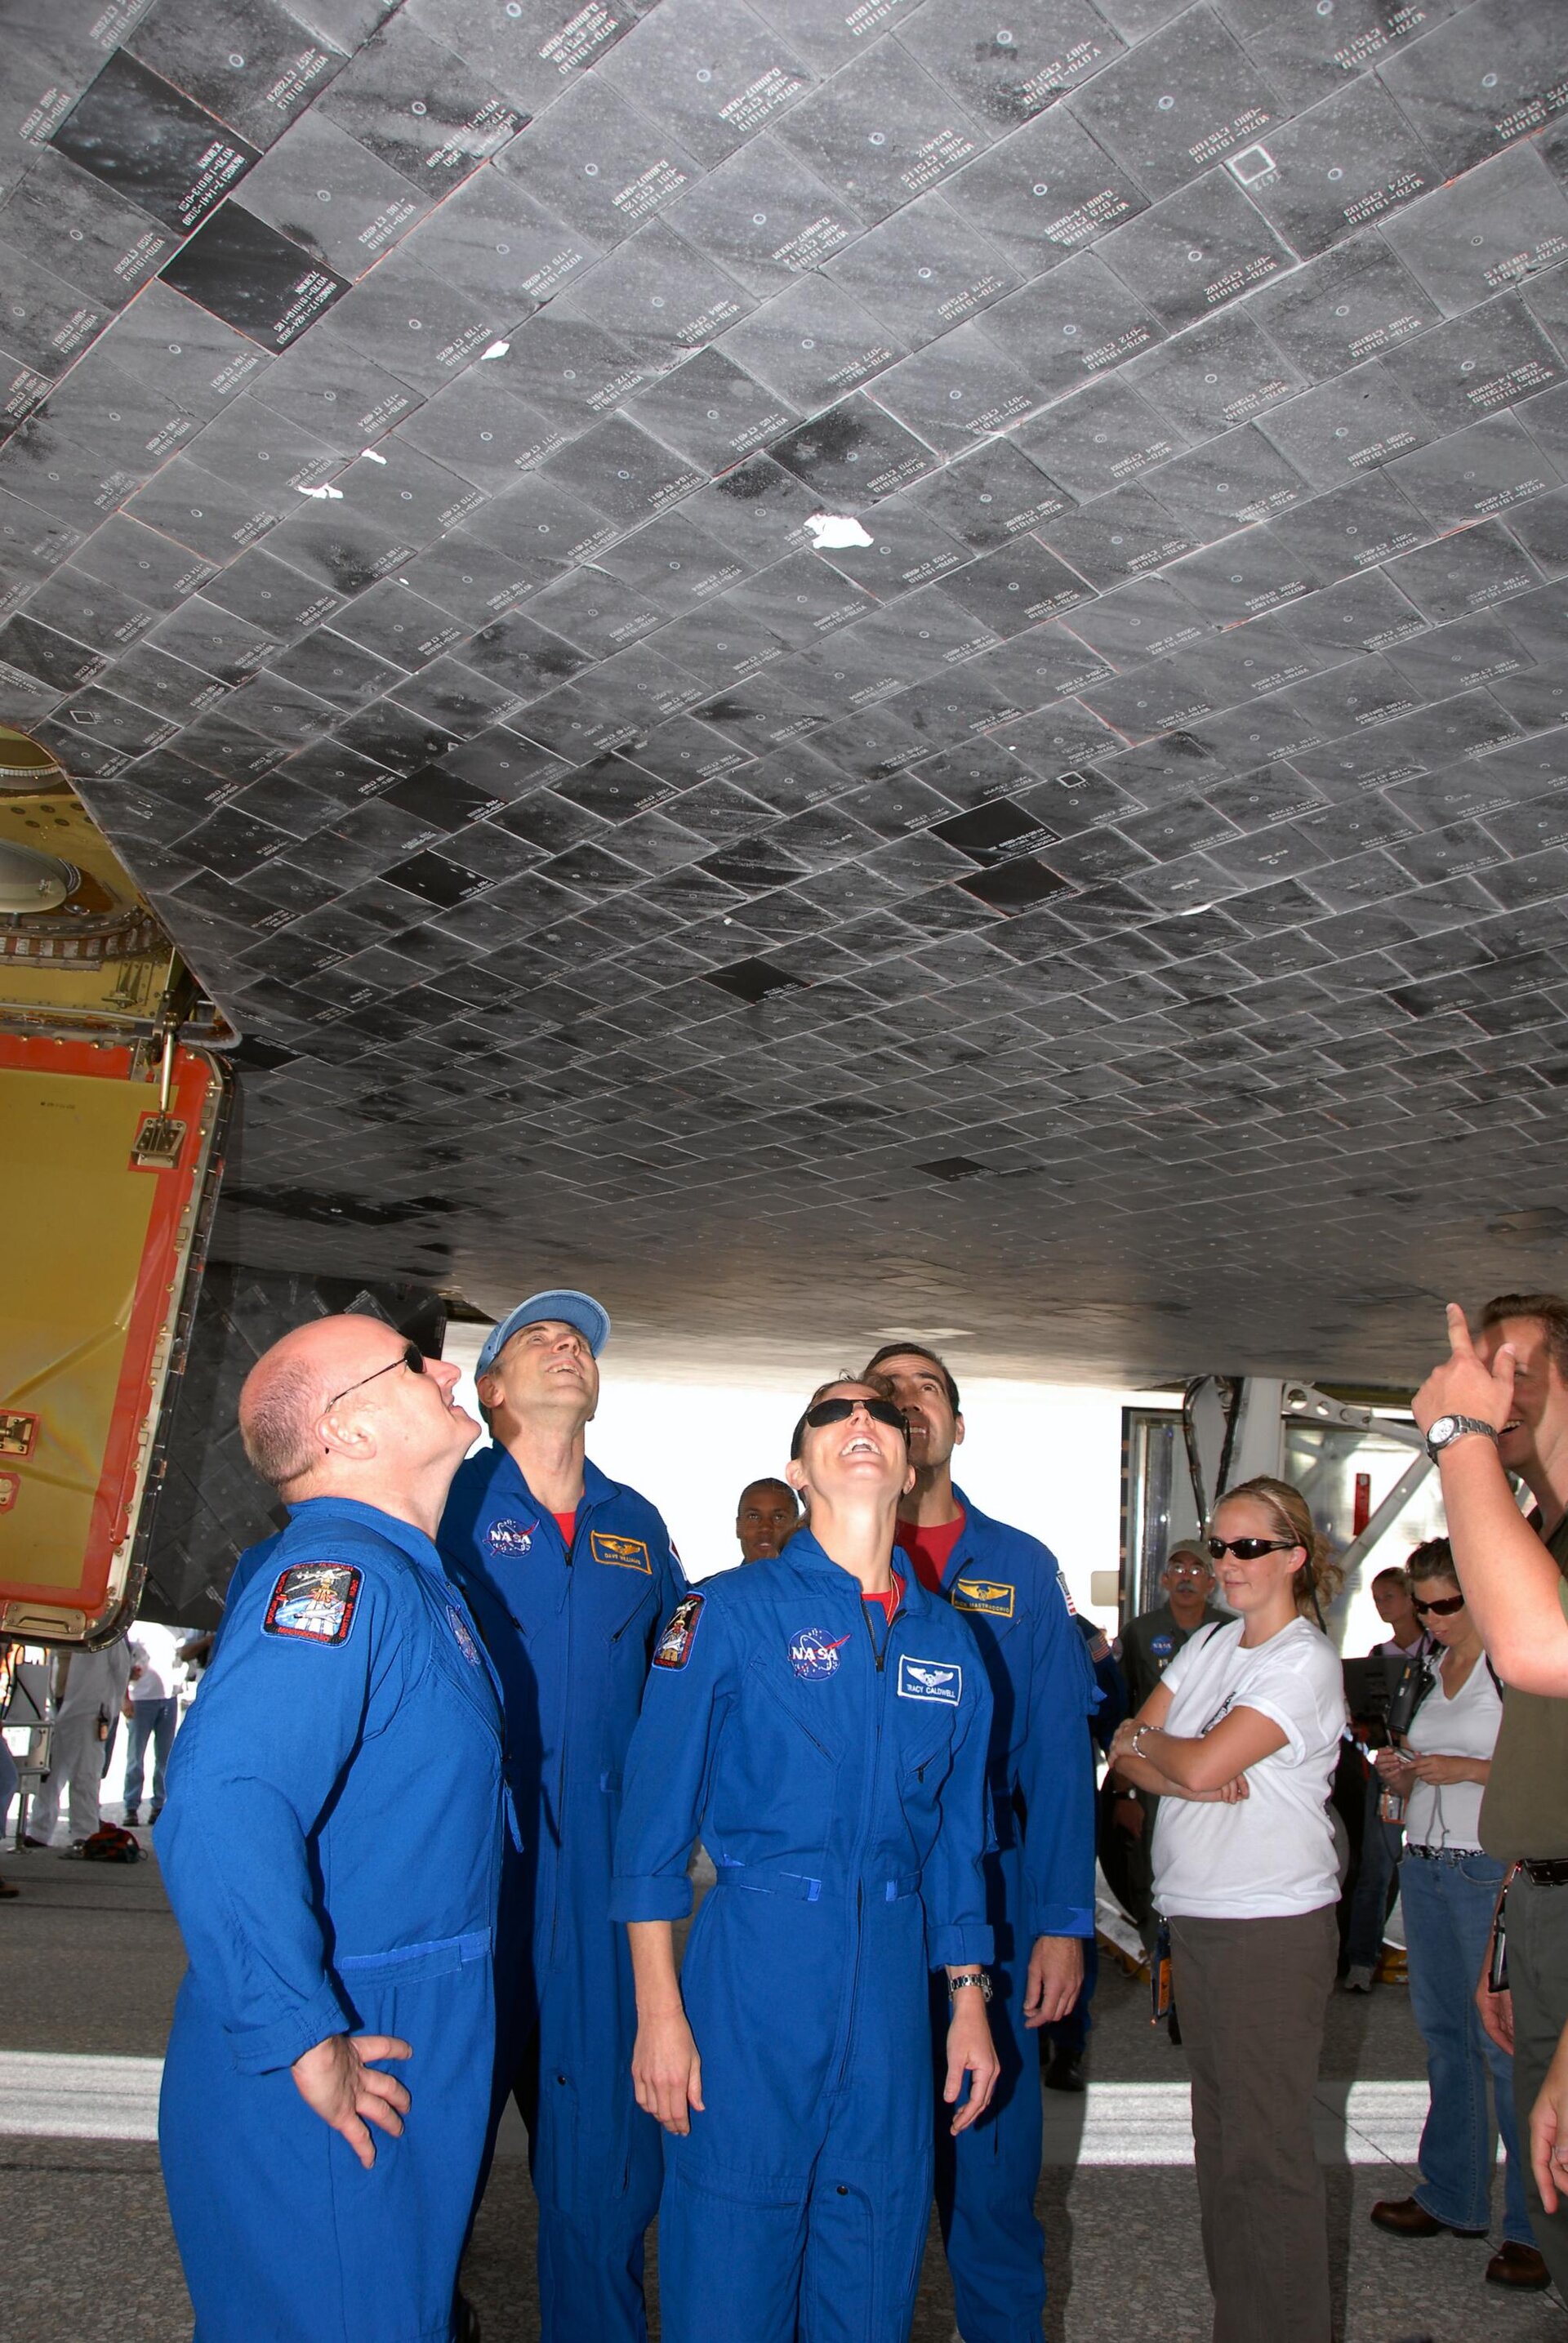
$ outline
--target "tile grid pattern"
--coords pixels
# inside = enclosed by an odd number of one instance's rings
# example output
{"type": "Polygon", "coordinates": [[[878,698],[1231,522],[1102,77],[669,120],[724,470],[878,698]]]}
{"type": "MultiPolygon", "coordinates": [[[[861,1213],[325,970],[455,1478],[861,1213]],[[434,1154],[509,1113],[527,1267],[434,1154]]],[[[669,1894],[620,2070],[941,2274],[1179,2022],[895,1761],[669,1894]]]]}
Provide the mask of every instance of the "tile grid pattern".
{"type": "Polygon", "coordinates": [[[725,1331],[822,1323],[820,1287],[796,1314],[801,1248],[843,1292],[972,1328],[980,1358],[1132,1373],[1187,1365],[1221,1324],[1250,1359],[1398,1373],[1421,1359],[1439,1285],[1547,1279],[1567,1220],[1552,1175],[1568,1066],[1568,98],[1557,13],[1531,0],[1209,0],[1180,11],[1159,0],[5,0],[7,113],[0,125],[0,700],[55,751],[246,1040],[244,1141],[222,1243],[249,1262],[453,1277],[498,1301],[554,1247],[646,1308],[725,1331]],[[814,550],[820,514],[858,517],[869,546],[814,550]]]}

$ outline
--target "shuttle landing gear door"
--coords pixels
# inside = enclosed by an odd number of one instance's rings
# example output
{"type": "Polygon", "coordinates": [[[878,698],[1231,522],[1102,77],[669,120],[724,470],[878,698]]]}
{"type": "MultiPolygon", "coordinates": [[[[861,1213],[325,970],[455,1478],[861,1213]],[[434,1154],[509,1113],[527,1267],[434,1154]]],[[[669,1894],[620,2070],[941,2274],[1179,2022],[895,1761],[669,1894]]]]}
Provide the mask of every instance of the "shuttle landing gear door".
{"type": "Polygon", "coordinates": [[[226,1078],[219,1061],[167,1035],[165,1044],[0,1031],[0,1192],[5,1199],[5,1310],[0,1312],[0,1641],[105,1643],[135,1614],[161,1456],[216,1182],[226,1078]]]}

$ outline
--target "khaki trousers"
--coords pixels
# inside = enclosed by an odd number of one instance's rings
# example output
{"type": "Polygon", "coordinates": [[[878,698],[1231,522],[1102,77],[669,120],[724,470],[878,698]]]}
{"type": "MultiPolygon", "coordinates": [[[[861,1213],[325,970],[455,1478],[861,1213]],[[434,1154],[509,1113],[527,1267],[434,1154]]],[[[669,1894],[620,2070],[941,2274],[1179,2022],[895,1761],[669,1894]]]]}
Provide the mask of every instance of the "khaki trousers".
{"type": "Polygon", "coordinates": [[[1191,2074],[1192,2120],[1205,2258],[1214,2302],[1213,2343],[1332,2343],[1325,2187],[1312,2143],[1312,2113],[1326,2009],[1335,1974],[1338,1948],[1336,1909],[1331,1905],[1307,1914],[1250,1919],[1171,1918],[1173,1987],[1191,2074]]]}
{"type": "MultiPolygon", "coordinates": [[[[1529,2117],[1568,2016],[1568,1885],[1536,1885],[1523,1873],[1516,1875],[1508,1890],[1506,1917],[1508,1970],[1514,2024],[1513,2087],[1522,2158],[1529,2168],[1529,2117]]],[[[1530,2227],[1559,2290],[1568,2290],[1568,2207],[1561,2198],[1557,2213],[1546,2215],[1531,2170],[1526,2183],[1530,2227]]]]}

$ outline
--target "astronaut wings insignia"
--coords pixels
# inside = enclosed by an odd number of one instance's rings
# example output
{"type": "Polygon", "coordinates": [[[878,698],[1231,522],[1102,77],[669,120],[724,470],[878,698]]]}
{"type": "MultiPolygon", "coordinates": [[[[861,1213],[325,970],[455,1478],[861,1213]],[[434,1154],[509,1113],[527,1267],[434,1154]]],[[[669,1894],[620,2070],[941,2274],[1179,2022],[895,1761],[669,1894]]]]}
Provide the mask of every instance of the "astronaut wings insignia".
{"type": "Polygon", "coordinates": [[[633,1569],[651,1575],[652,1566],[648,1546],[644,1541],[621,1534],[595,1530],[590,1534],[590,1546],[594,1559],[598,1562],[633,1569]]]}
{"type": "Polygon", "coordinates": [[[960,1575],[952,1584],[950,1597],[953,1606],[958,1609],[1010,1618],[1014,1615],[1015,1585],[974,1575],[960,1575]]]}
{"type": "Polygon", "coordinates": [[[960,1664],[930,1662],[902,1655],[900,1660],[897,1689],[900,1696],[957,1705],[961,1694],[962,1671],[960,1664]]]}

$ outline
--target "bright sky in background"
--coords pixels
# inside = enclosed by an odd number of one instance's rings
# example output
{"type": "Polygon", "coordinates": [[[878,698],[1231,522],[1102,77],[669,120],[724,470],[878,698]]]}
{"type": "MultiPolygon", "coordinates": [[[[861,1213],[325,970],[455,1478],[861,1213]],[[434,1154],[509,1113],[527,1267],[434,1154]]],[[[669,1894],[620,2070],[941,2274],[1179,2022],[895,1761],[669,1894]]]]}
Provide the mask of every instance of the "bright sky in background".
{"type": "MultiPolygon", "coordinates": [[[[1127,1406],[1170,1407],[1171,1394],[1000,1380],[970,1380],[960,1373],[967,1439],[954,1459],[957,1482],[983,1510],[1041,1537],[1061,1563],[1076,1605],[1114,1635],[1119,1625],[1116,1606],[1092,1603],[1091,1575],[1120,1567],[1122,1413],[1127,1406]]],[[[799,1376],[729,1380],[720,1385],[617,1374],[613,1339],[605,1354],[599,1411],[588,1435],[589,1453],[603,1471],[649,1497],[668,1522],[689,1575],[695,1579],[739,1562],[733,1523],[739,1493],[750,1480],[784,1472],[791,1431],[807,1392],[799,1376]]],[[[1386,1631],[1372,1600],[1370,1580],[1375,1567],[1402,1562],[1409,1546],[1442,1528],[1437,1481],[1432,1474],[1373,1554],[1332,1631],[1346,1654],[1365,1653],[1386,1631]]],[[[472,1370],[487,1327],[460,1322],[447,1328],[445,1354],[464,1367],[458,1400],[477,1414],[472,1370]]],[[[1405,1453],[1368,1454],[1375,1503],[1404,1467],[1405,1453]]]]}
{"type": "MultiPolygon", "coordinates": [[[[601,1470],[645,1493],[665,1516],[689,1575],[696,1579],[739,1561],[733,1526],[739,1492],[751,1479],[784,1473],[790,1434],[807,1393],[799,1377],[709,1385],[617,1375],[613,1341],[605,1353],[599,1412],[588,1435],[589,1452],[601,1470]]],[[[1062,1563],[1077,1604],[1115,1631],[1115,1612],[1090,1605],[1090,1573],[1119,1567],[1121,1412],[1139,1393],[1002,1381],[966,1383],[960,1381],[968,1438],[955,1460],[956,1476],[981,1509],[1041,1536],[1062,1563]]],[[[487,1328],[456,1323],[447,1332],[446,1356],[464,1365],[459,1402],[477,1413],[471,1372],[487,1328]]]]}

